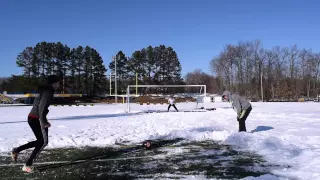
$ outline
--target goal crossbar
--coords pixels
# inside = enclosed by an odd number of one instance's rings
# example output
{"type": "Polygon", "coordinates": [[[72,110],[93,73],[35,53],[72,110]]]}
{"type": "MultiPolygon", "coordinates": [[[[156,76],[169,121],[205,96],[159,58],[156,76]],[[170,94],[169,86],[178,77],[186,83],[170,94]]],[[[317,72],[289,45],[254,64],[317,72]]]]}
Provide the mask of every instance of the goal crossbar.
{"type": "Polygon", "coordinates": [[[130,112],[130,88],[135,87],[133,88],[144,87],[157,88],[157,87],[161,88],[172,87],[200,87],[204,89],[204,96],[206,96],[206,85],[128,85],[127,88],[127,112],[130,112]]]}

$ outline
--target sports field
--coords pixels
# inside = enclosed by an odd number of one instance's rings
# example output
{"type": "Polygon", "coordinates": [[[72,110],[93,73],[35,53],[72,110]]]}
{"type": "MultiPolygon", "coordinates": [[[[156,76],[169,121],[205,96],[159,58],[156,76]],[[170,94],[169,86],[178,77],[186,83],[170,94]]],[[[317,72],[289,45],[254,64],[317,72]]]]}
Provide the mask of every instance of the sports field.
{"type": "Polygon", "coordinates": [[[49,130],[49,144],[34,164],[44,171],[32,174],[24,174],[21,170],[22,165],[31,151],[27,151],[20,154],[17,164],[13,164],[10,159],[9,153],[12,148],[33,140],[34,136],[26,121],[26,117],[31,107],[4,107],[0,108],[1,117],[0,124],[0,167],[1,179],[70,179],[75,178],[92,179],[166,179],[170,178],[181,179],[319,179],[320,158],[320,106],[316,103],[253,103],[253,109],[247,121],[247,132],[239,133],[235,113],[228,103],[213,103],[205,104],[204,108],[218,108],[213,111],[194,112],[194,103],[179,103],[177,106],[180,112],[165,112],[167,105],[142,105],[132,104],[132,113],[124,113],[126,104],[117,104],[70,107],[50,107],[48,118],[52,125],[49,130]],[[151,150],[141,149],[141,143],[146,140],[150,140],[154,145],[151,150]],[[149,113],[158,111],[162,113],[149,113]]]}

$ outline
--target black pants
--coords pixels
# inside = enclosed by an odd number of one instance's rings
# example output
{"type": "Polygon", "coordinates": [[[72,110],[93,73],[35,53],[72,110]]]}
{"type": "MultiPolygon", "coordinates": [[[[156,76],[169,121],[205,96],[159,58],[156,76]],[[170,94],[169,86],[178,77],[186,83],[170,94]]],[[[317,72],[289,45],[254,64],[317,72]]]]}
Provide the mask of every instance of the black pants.
{"type": "Polygon", "coordinates": [[[252,109],[252,107],[249,107],[245,112],[244,116],[242,118],[238,119],[237,119],[239,123],[239,132],[244,131],[246,132],[246,127],[245,122],[250,113],[252,109]]]}
{"type": "Polygon", "coordinates": [[[168,112],[170,108],[172,105],[178,113],[178,110],[175,105],[176,104],[170,105],[172,104],[169,104],[168,108],[168,112]]]}
{"type": "Polygon", "coordinates": [[[34,148],[33,152],[32,153],[26,163],[27,166],[31,166],[33,164],[33,160],[38,156],[43,149],[48,143],[48,128],[43,129],[41,128],[39,119],[30,117],[28,117],[28,123],[33,132],[36,137],[37,140],[30,142],[19,147],[14,150],[17,153],[27,149],[34,148]]]}

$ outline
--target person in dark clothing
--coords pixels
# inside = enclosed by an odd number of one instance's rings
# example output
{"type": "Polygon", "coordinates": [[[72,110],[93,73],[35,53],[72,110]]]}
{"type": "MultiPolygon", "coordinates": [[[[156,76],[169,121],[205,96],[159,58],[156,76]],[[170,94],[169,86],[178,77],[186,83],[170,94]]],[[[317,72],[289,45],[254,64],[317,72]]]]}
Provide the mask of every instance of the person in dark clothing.
{"type": "Polygon", "coordinates": [[[34,148],[34,149],[26,163],[23,167],[22,170],[29,173],[33,172],[33,165],[32,167],[33,162],[44,148],[48,145],[48,128],[51,126],[46,117],[49,112],[48,108],[51,104],[53,100],[54,94],[55,89],[59,88],[61,79],[61,77],[53,75],[49,75],[47,79],[47,84],[39,86],[38,90],[40,94],[35,98],[33,106],[28,116],[28,123],[33,132],[36,137],[36,140],[23,145],[16,148],[13,148],[12,153],[11,152],[13,161],[16,161],[19,153],[24,150],[34,148]]]}
{"type": "Polygon", "coordinates": [[[222,98],[228,101],[232,104],[233,109],[237,112],[237,120],[239,123],[239,132],[244,131],[246,132],[246,127],[245,122],[250,113],[252,109],[252,106],[250,102],[244,98],[240,96],[235,94],[231,94],[229,91],[225,91],[222,96],[222,98]]]}

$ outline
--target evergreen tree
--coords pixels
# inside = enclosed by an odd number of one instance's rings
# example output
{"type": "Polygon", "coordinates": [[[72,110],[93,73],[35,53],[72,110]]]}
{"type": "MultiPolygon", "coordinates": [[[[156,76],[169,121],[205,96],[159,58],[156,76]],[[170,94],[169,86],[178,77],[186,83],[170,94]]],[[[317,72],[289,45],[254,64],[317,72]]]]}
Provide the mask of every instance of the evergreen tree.
{"type": "Polygon", "coordinates": [[[79,89],[77,90],[81,90],[82,88],[81,84],[82,84],[81,78],[81,74],[84,70],[83,71],[84,57],[84,50],[82,46],[80,46],[76,48],[74,52],[73,56],[75,63],[75,67],[77,79],[77,86],[75,86],[79,89]]]}
{"type": "Polygon", "coordinates": [[[16,63],[18,66],[23,68],[23,74],[28,77],[30,78],[32,74],[33,70],[33,68],[34,62],[33,64],[34,51],[32,47],[27,47],[25,50],[18,55],[16,63]]]}
{"type": "Polygon", "coordinates": [[[77,71],[76,56],[76,49],[74,48],[70,51],[69,62],[69,68],[68,68],[70,72],[70,83],[72,84],[72,88],[73,92],[75,91],[76,87],[76,80],[75,76],[77,71]]]}
{"type": "Polygon", "coordinates": [[[161,84],[179,84],[182,82],[181,73],[181,65],[177,56],[176,52],[170,47],[167,48],[163,45],[162,45],[158,47],[155,47],[154,51],[155,57],[155,70],[154,81],[161,84]]]}
{"type": "Polygon", "coordinates": [[[169,46],[166,50],[167,60],[167,66],[166,70],[167,76],[167,83],[170,84],[179,84],[182,82],[181,73],[182,68],[179,60],[175,51],[170,47],[169,46]]]}
{"type": "Polygon", "coordinates": [[[83,65],[83,84],[84,89],[86,94],[91,94],[92,86],[92,65],[91,48],[88,46],[86,46],[83,53],[84,60],[83,65]]]}
{"type": "Polygon", "coordinates": [[[148,46],[146,50],[146,65],[147,63],[146,70],[146,78],[147,76],[146,80],[148,84],[154,84],[153,79],[154,73],[155,75],[156,65],[155,67],[156,62],[154,50],[152,46],[148,46]]]}
{"type": "Polygon", "coordinates": [[[128,84],[129,72],[129,66],[128,59],[125,54],[121,51],[119,51],[116,55],[113,62],[112,60],[109,65],[109,68],[114,76],[115,72],[115,60],[117,64],[117,73],[116,71],[117,77],[117,84],[119,84],[118,89],[123,92],[126,91],[126,88],[128,84]]]}
{"type": "Polygon", "coordinates": [[[106,71],[107,71],[103,63],[103,60],[99,53],[94,49],[92,49],[92,60],[93,75],[92,73],[93,81],[93,89],[92,93],[95,94],[96,94],[99,92],[105,92],[106,90],[107,83],[106,76],[106,71]]]}
{"type": "Polygon", "coordinates": [[[137,73],[137,75],[139,80],[141,81],[140,84],[145,83],[143,82],[145,75],[146,77],[145,62],[145,52],[143,51],[135,51],[130,59],[130,64],[129,69],[131,73],[130,74],[132,81],[137,73]]]}
{"type": "Polygon", "coordinates": [[[46,51],[47,45],[47,43],[45,42],[40,42],[42,43],[38,43],[35,47],[35,53],[37,61],[36,63],[38,66],[38,70],[37,70],[38,72],[42,77],[46,75],[47,74],[46,70],[48,66],[47,55],[46,51]]]}
{"type": "MultiPolygon", "coordinates": [[[[60,42],[54,43],[42,42],[33,47],[28,47],[18,55],[16,62],[18,66],[23,68],[24,76],[22,77],[14,77],[6,87],[15,88],[19,87],[15,84],[20,84],[26,80],[30,81],[29,84],[33,82],[37,83],[44,80],[45,76],[58,73],[63,76],[63,85],[59,91],[65,92],[65,88],[70,88],[73,90],[68,93],[84,93],[92,95],[97,94],[105,90],[106,79],[105,76],[106,69],[102,59],[98,52],[94,49],[88,46],[84,48],[80,46],[71,50],[68,46],[64,45],[60,42]]],[[[122,73],[124,77],[126,73],[122,73]]],[[[29,88],[21,88],[25,90],[29,88]]],[[[122,63],[126,65],[126,62],[122,63]]]]}

